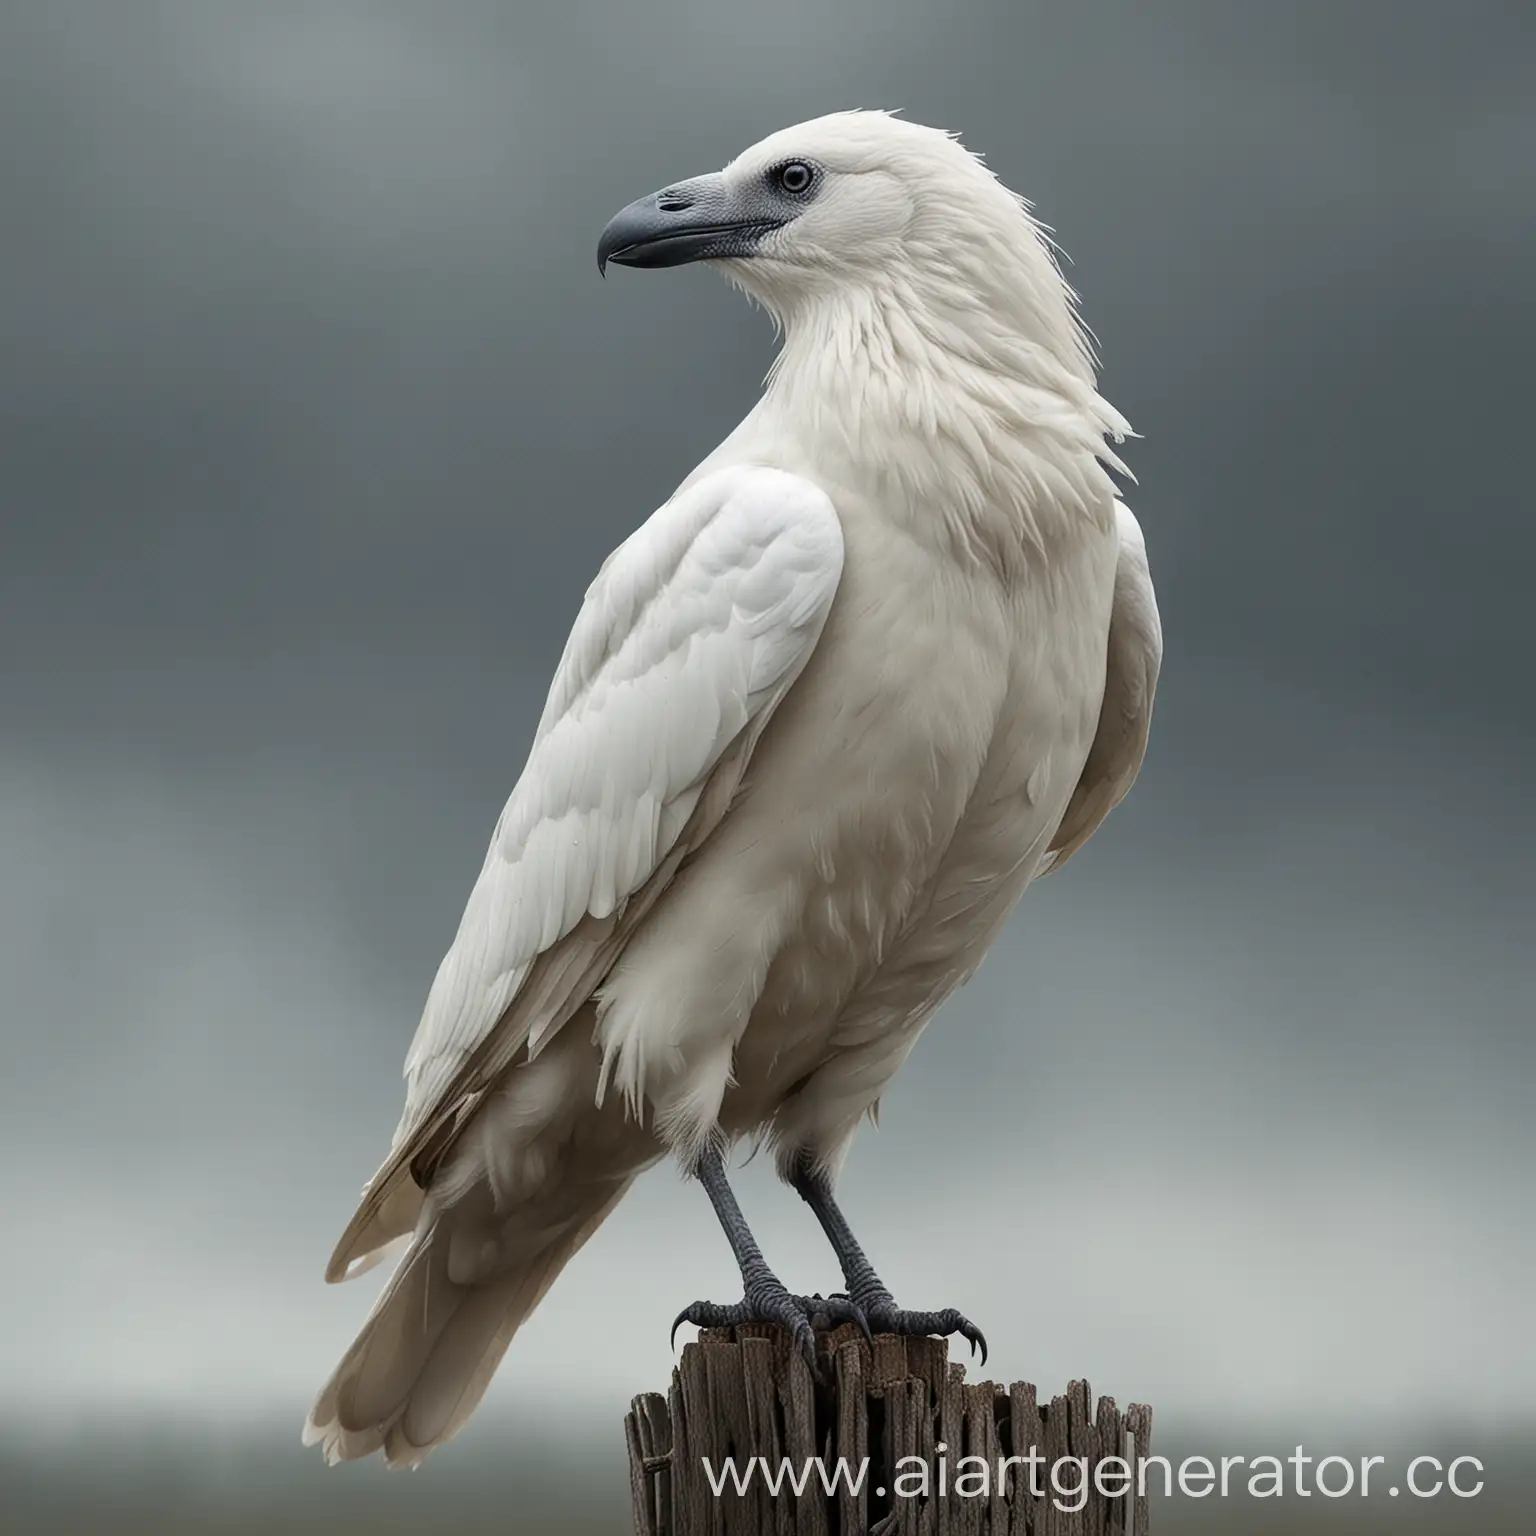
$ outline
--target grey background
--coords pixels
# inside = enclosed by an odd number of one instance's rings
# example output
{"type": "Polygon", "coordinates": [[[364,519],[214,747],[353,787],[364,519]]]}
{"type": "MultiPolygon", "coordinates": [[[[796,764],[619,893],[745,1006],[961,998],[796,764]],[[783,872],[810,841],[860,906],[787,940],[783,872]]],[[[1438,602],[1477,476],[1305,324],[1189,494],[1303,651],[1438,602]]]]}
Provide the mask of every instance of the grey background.
{"type": "MultiPolygon", "coordinates": [[[[327,1290],[320,1266],[395,1123],[403,1048],[529,737],[567,628],[595,566],[747,409],[773,352],[767,325],[708,272],[595,274],[595,235],[617,206],[805,116],[866,104],[959,130],[1057,231],[1104,354],[1104,388],[1144,436],[1130,450],[1169,646],[1151,755],[1138,790],[1070,870],[1033,891],[979,976],[931,1029],[847,1169],[846,1203],[899,1294],[964,1307],[988,1328],[999,1372],[1152,1401],[1169,1444],[1264,1452],[1365,1442],[1486,1454],[1507,1479],[1529,1424],[1533,1018],[1529,440],[1536,22],[1517,4],[781,0],[549,7],[471,0],[8,0],[0,5],[0,973],[6,984],[0,1106],[0,1476],[37,1530],[127,1521],[207,1531],[280,1497],[289,1522],[378,1512],[559,1509],[622,1529],[616,1418],[632,1392],[664,1383],[676,1307],[732,1287],[732,1268],[700,1196],[658,1170],[589,1245],[516,1343],[479,1419],[402,1493],[373,1466],[324,1475],[295,1446],[307,1400],[361,1320],[375,1281],[327,1290]],[[528,1415],[551,1402],[595,1449],[574,1480],[528,1415]]],[[[793,1284],[833,1280],[802,1208],[754,1166],[741,1185],[766,1247],[793,1284]]]]}

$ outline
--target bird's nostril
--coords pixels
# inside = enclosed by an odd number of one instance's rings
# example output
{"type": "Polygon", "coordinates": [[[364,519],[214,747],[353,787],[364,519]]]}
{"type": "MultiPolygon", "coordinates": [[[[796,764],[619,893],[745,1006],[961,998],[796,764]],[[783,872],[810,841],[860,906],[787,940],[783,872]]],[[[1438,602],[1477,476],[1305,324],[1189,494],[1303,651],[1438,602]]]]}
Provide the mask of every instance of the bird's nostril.
{"type": "Polygon", "coordinates": [[[657,195],[657,206],[660,211],[669,212],[683,211],[691,207],[694,201],[692,195],[682,192],[668,191],[657,195]]]}

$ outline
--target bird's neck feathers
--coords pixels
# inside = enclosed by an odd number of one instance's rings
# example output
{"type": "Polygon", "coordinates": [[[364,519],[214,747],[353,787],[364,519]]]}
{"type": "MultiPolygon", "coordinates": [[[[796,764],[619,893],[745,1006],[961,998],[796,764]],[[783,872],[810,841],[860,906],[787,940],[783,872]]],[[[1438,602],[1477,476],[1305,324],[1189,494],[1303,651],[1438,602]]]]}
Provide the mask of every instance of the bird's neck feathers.
{"type": "Polygon", "coordinates": [[[759,409],[801,441],[818,465],[846,467],[864,482],[878,478],[883,506],[965,558],[979,558],[993,566],[1029,560],[1084,517],[1100,527],[1113,527],[1115,488],[1107,469],[1124,470],[1108,443],[1122,441],[1130,426],[1096,390],[1092,353],[1068,290],[1027,214],[1030,250],[979,239],[941,262],[895,268],[879,280],[821,292],[774,309],[784,337],[759,409]]]}

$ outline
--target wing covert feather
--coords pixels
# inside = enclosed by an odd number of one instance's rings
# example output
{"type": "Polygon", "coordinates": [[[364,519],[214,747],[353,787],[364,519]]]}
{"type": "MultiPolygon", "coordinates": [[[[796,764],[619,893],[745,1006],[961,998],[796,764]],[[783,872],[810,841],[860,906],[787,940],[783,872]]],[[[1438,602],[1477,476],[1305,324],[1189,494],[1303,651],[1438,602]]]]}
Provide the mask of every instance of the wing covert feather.
{"type": "Polygon", "coordinates": [[[725,812],[758,735],[814,650],[842,573],[842,530],[829,498],[809,481],[774,469],[745,466],[718,471],[679,492],[609,557],[588,591],[559,665],[523,772],[502,813],[452,945],[439,968],[406,1060],[407,1101],[390,1153],[332,1258],[330,1278],[395,1234],[419,1202],[401,1196],[401,1182],[423,1149],[445,1144],[521,1048],[535,1051],[580,1007],[612,964],[634,924],[725,812]]]}

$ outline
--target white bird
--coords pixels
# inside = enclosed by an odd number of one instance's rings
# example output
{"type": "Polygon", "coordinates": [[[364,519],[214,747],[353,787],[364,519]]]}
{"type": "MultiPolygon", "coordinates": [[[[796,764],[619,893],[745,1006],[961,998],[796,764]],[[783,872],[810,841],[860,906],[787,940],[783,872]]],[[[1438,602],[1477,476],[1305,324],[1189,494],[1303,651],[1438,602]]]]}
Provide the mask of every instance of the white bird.
{"type": "Polygon", "coordinates": [[[851,1317],[882,1331],[980,1334],[959,1313],[900,1310],[851,1235],[830,1191],[849,1144],[941,1002],[971,975],[1028,883],[1079,849],[1136,777],[1147,736],[1162,639],[1142,538],[1109,473],[1128,423],[1097,393],[1092,352],[1044,234],[1024,204],[951,136],[875,111],[834,114],[772,135],[726,167],[630,204],[603,232],[598,259],[642,268],[708,260],[771,311],[784,339],[761,398],[748,416],[601,568],[576,619],[524,769],[505,808],[406,1059],[407,1103],[391,1149],[331,1259],[328,1280],[364,1269],[398,1241],[410,1245],[359,1336],[317,1398],[304,1434],[334,1461],[383,1449],[389,1462],[413,1464],[460,1429],[522,1321],[644,1168],[670,1152],[703,1181],[743,1271],[743,1302],[689,1307],[693,1322],[776,1319],[806,1342],[815,1325],[851,1317]],[[726,1182],[724,1152],[740,1138],[764,1139],[835,1245],[847,1289],[845,1302],[789,1296],[752,1240],[726,1182]]]}

